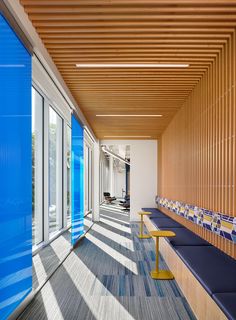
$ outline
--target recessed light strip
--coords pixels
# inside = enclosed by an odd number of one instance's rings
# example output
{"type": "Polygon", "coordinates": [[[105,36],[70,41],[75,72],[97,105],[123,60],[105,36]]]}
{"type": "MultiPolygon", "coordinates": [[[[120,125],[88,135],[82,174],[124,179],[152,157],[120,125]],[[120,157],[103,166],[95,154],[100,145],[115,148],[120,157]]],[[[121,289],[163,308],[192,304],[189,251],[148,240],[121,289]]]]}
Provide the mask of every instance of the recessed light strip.
{"type": "Polygon", "coordinates": [[[162,117],[162,115],[158,114],[154,115],[140,114],[97,114],[96,117],[162,117]]]}
{"type": "Polygon", "coordinates": [[[95,63],[80,63],[76,64],[76,67],[81,68],[185,68],[189,67],[189,64],[146,64],[124,64],[114,63],[108,64],[110,63],[105,64],[95,63]]]}
{"type": "Polygon", "coordinates": [[[104,136],[104,138],[151,138],[151,136],[104,136]]]}

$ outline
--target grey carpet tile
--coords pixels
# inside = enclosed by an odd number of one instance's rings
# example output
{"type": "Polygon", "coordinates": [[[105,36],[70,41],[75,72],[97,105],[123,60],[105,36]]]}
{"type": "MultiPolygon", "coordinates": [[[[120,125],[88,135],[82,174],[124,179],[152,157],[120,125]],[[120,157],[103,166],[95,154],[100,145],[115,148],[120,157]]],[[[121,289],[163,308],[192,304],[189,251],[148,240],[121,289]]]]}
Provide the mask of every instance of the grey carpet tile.
{"type": "MultiPolygon", "coordinates": [[[[62,260],[67,256],[71,249],[71,234],[70,229],[61,235],[52,242],[47,246],[43,248],[33,257],[33,288],[36,289],[42,285],[45,281],[49,275],[53,273],[59,265],[62,260]]],[[[88,214],[84,220],[84,229],[86,233],[93,224],[92,219],[92,215],[88,214]]]]}
{"type": "MultiPolygon", "coordinates": [[[[139,231],[139,225],[135,223],[128,224],[130,214],[118,210],[112,211],[101,209],[101,222],[94,224],[84,238],[58,269],[21,316],[20,320],[47,320],[58,320],[62,319],[71,320],[114,320],[177,320],[194,320],[195,318],[187,302],[175,281],[154,281],[150,276],[150,272],[155,266],[155,242],[151,239],[141,240],[137,238],[139,231]]],[[[160,256],[160,268],[167,268],[162,256],[160,256]]]]}
{"type": "Polygon", "coordinates": [[[90,212],[84,219],[84,231],[86,232],[90,229],[93,224],[92,218],[92,214],[90,212]]]}
{"type": "Polygon", "coordinates": [[[43,284],[49,275],[57,268],[60,263],[66,256],[70,251],[71,248],[70,239],[71,236],[69,231],[67,231],[61,235],[47,246],[43,248],[33,257],[33,288],[36,289],[43,284]]]}

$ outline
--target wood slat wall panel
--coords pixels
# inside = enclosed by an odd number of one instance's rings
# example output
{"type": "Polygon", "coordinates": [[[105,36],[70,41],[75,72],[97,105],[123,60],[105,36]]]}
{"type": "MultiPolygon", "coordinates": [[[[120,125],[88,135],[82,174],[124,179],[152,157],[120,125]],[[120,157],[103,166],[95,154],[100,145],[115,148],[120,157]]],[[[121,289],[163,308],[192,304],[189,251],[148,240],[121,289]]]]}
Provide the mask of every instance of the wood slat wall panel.
{"type": "MultiPolygon", "coordinates": [[[[236,67],[235,63],[236,51],[236,35],[234,31],[223,49],[201,79],[162,135],[159,144],[159,194],[169,199],[177,200],[236,217],[235,187],[236,183],[235,167],[236,131],[236,85],[235,81],[236,67]]],[[[236,245],[231,242],[164,209],[166,213],[231,256],[236,258],[236,245]]]]}

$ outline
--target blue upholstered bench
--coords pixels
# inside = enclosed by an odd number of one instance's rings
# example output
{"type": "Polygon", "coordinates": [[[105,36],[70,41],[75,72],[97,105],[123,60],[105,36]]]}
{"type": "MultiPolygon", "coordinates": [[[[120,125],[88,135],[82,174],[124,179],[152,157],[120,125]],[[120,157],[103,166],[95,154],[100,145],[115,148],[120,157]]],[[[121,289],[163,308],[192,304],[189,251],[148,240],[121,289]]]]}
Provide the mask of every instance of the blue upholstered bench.
{"type": "MultiPolygon", "coordinates": [[[[173,247],[180,246],[212,246],[211,244],[195,234],[191,231],[184,227],[182,228],[169,228],[169,230],[174,232],[177,235],[174,237],[170,238],[166,238],[166,239],[173,247]]],[[[162,230],[165,228],[159,228],[162,230]]]]}
{"type": "Polygon", "coordinates": [[[211,296],[215,293],[236,292],[236,261],[232,258],[225,254],[214,246],[176,246],[175,249],[177,253],[185,263],[202,285],[206,289],[211,296]]]}
{"type": "Polygon", "coordinates": [[[150,218],[152,221],[152,223],[156,225],[158,229],[176,228],[185,228],[182,225],[172,219],[168,218],[169,217],[163,218],[154,217],[150,216],[150,218]]]}
{"type": "Polygon", "coordinates": [[[167,216],[159,210],[155,208],[142,208],[143,211],[147,211],[152,213],[151,217],[166,218],[167,218],[167,216]]]}
{"type": "Polygon", "coordinates": [[[204,288],[224,313],[229,320],[236,320],[236,261],[218,249],[183,226],[155,208],[145,208],[145,210],[154,213],[149,218],[153,225],[154,225],[161,230],[167,229],[175,232],[176,237],[170,239],[165,238],[191,272],[198,280],[204,288]]]}
{"type": "Polygon", "coordinates": [[[228,319],[233,320],[235,320],[236,318],[236,292],[229,292],[227,293],[217,293],[213,295],[213,298],[217,303],[226,315],[228,319]]]}

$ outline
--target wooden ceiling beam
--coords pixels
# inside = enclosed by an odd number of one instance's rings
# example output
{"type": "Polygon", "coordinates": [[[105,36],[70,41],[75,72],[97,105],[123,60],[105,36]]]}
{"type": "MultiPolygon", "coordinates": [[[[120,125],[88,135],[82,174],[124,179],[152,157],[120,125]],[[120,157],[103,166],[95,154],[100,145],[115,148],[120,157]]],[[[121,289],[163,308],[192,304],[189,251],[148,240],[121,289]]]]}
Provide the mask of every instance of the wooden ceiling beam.
{"type": "MultiPolygon", "coordinates": [[[[154,49],[155,48],[160,48],[167,49],[171,48],[175,49],[188,48],[186,49],[201,48],[207,48],[222,49],[224,45],[227,42],[221,43],[208,43],[207,41],[195,43],[186,43],[184,40],[183,43],[178,42],[177,44],[176,40],[174,43],[152,43],[154,44],[148,43],[128,43],[122,43],[122,47],[126,49],[135,49],[146,48],[146,49],[150,48],[154,49]]],[[[113,44],[106,43],[98,44],[100,43],[94,44],[95,43],[79,44],[69,44],[67,43],[65,47],[65,44],[47,44],[47,49],[49,50],[53,49],[58,50],[63,49],[66,47],[67,49],[78,50],[83,49],[83,48],[95,50],[101,48],[106,49],[106,48],[110,49],[114,49],[121,48],[121,44],[117,44],[113,43],[113,44]]]]}
{"type": "MultiPolygon", "coordinates": [[[[178,27],[176,28],[185,27],[193,27],[193,24],[191,20],[187,21],[175,21],[173,15],[172,18],[167,21],[151,20],[143,21],[145,20],[139,21],[138,19],[134,21],[130,20],[131,21],[105,21],[101,20],[85,21],[80,21],[80,19],[72,20],[68,19],[63,21],[59,19],[49,20],[36,20],[32,21],[36,28],[41,27],[62,27],[60,28],[72,27],[121,27],[119,26],[126,27],[153,27],[151,28],[158,27],[173,27],[171,28],[178,27]]],[[[215,28],[224,27],[235,27],[235,21],[230,19],[225,19],[225,21],[194,21],[194,26],[203,28],[212,27],[217,27],[215,28]]]]}
{"type": "Polygon", "coordinates": [[[168,27],[154,27],[156,28],[150,27],[139,27],[141,26],[133,27],[123,27],[122,25],[118,26],[110,26],[109,28],[106,26],[99,26],[95,27],[89,26],[65,26],[65,25],[61,27],[51,26],[44,27],[46,26],[37,27],[37,31],[40,35],[57,34],[67,34],[69,33],[74,34],[78,33],[79,34],[87,34],[91,33],[95,34],[100,33],[113,34],[120,33],[118,34],[135,33],[140,33],[138,34],[147,33],[152,33],[157,34],[155,33],[163,34],[167,33],[180,34],[208,33],[213,34],[228,34],[234,32],[234,28],[227,28],[224,26],[219,25],[218,27],[209,27],[207,28],[199,26],[197,29],[195,26],[189,26],[188,28],[168,27]]]}
{"type": "Polygon", "coordinates": [[[206,70],[206,68],[200,68],[196,69],[195,67],[191,67],[187,68],[181,69],[177,69],[168,68],[170,69],[161,68],[157,69],[149,68],[141,69],[143,68],[136,69],[138,68],[125,68],[121,69],[119,68],[110,70],[99,69],[101,70],[96,70],[96,75],[93,69],[80,69],[79,75],[77,69],[74,70],[76,76],[81,77],[79,76],[100,75],[115,76],[119,75],[120,76],[134,75],[146,76],[144,75],[150,76],[165,75],[176,75],[203,74],[206,70]]]}
{"type": "Polygon", "coordinates": [[[166,21],[170,20],[179,21],[190,21],[192,18],[192,21],[217,21],[221,22],[226,20],[235,21],[236,17],[235,11],[232,13],[213,13],[211,14],[195,13],[195,10],[191,10],[191,12],[184,14],[175,13],[173,18],[173,11],[169,14],[165,14],[157,12],[155,13],[151,12],[145,12],[143,7],[134,13],[121,13],[117,12],[109,13],[101,13],[99,14],[95,12],[93,13],[86,13],[78,12],[74,11],[69,13],[60,12],[45,12],[41,14],[39,13],[29,13],[29,17],[33,22],[40,21],[60,20],[62,21],[66,20],[73,21],[100,21],[136,21],[134,20],[143,21],[149,21],[149,22],[153,20],[158,21],[166,21]]]}
{"type": "MultiPolygon", "coordinates": [[[[93,53],[89,54],[79,53],[69,56],[71,55],[64,55],[66,56],[60,54],[58,55],[52,54],[53,59],[56,61],[56,60],[61,61],[69,61],[76,62],[81,58],[94,58],[94,59],[98,57],[103,58],[111,58],[113,57],[114,59],[119,58],[131,58],[132,56],[135,58],[144,58],[142,59],[149,58],[164,58],[162,57],[171,58],[186,58],[184,59],[193,58],[198,56],[201,58],[205,58],[205,59],[218,57],[219,53],[218,52],[216,53],[186,53],[180,54],[182,53],[167,53],[162,55],[161,53],[149,53],[151,54],[146,53],[144,54],[140,53],[132,55],[132,53],[117,54],[113,54],[107,53],[108,54],[93,53]]],[[[86,70],[88,71],[88,67],[86,70]]]]}
{"type": "Polygon", "coordinates": [[[141,93],[154,93],[158,92],[159,93],[168,94],[172,93],[177,95],[178,94],[182,94],[190,91],[194,86],[195,85],[192,85],[184,86],[184,89],[178,89],[180,90],[173,88],[168,88],[165,90],[157,86],[156,87],[154,86],[150,88],[145,88],[145,86],[141,86],[136,88],[131,86],[126,88],[117,86],[107,88],[105,87],[83,87],[74,85],[70,85],[70,87],[74,90],[79,90],[81,93],[86,91],[90,91],[94,93],[106,92],[107,94],[111,94],[119,92],[125,93],[129,93],[133,94],[134,92],[141,93]]]}
{"type": "Polygon", "coordinates": [[[214,49],[206,50],[205,48],[196,50],[195,48],[193,49],[184,48],[180,50],[176,48],[170,49],[163,49],[161,53],[161,49],[157,50],[151,50],[149,53],[149,50],[137,50],[130,48],[132,49],[128,49],[121,51],[116,51],[116,49],[106,50],[102,50],[96,49],[92,50],[88,49],[81,49],[73,50],[71,53],[70,50],[66,51],[58,51],[53,49],[48,52],[52,55],[54,59],[77,59],[81,57],[113,57],[164,57],[162,56],[169,57],[214,57],[218,56],[222,49],[214,49]]]}
{"type": "Polygon", "coordinates": [[[45,43],[46,47],[47,45],[51,46],[56,45],[62,46],[66,45],[74,45],[72,46],[78,45],[78,46],[82,44],[93,44],[93,45],[97,44],[102,45],[100,44],[119,45],[126,45],[131,46],[137,44],[141,45],[154,44],[152,45],[159,44],[166,44],[176,46],[179,44],[198,44],[201,48],[201,44],[225,44],[227,43],[227,39],[198,39],[200,38],[194,39],[191,38],[187,39],[171,39],[173,38],[168,39],[162,38],[164,39],[141,39],[143,40],[137,39],[102,39],[104,40],[98,39],[61,39],[59,40],[55,38],[56,39],[45,39],[44,43],[45,43]]]}
{"type": "Polygon", "coordinates": [[[177,88],[176,84],[178,84],[184,86],[190,84],[188,85],[193,85],[197,83],[199,79],[195,80],[190,80],[186,79],[181,81],[176,82],[173,80],[162,82],[164,81],[155,81],[141,82],[129,81],[131,80],[125,81],[115,82],[97,81],[98,82],[91,80],[92,81],[81,82],[74,80],[76,81],[68,81],[68,84],[73,85],[77,85],[82,87],[84,86],[95,87],[93,86],[103,87],[108,86],[106,87],[113,86],[111,87],[118,86],[116,87],[122,86],[127,87],[137,86],[135,87],[144,86],[151,86],[155,87],[163,85],[162,86],[162,87],[166,85],[167,86],[171,88],[171,84],[172,85],[177,88]]]}
{"type": "MultiPolygon", "coordinates": [[[[154,87],[159,87],[161,86],[161,82],[146,81],[144,82],[136,82],[131,80],[129,81],[112,82],[111,81],[110,86],[108,86],[108,83],[102,80],[100,81],[87,81],[83,83],[84,82],[69,81],[67,85],[71,86],[75,85],[82,88],[83,87],[88,87],[92,88],[99,85],[101,81],[102,83],[103,84],[99,87],[109,87],[120,86],[126,86],[131,87],[129,86],[143,87],[147,87],[151,85],[154,87]]],[[[170,89],[172,84],[177,90],[183,86],[193,86],[197,84],[200,80],[201,79],[197,79],[188,81],[188,78],[184,81],[175,83],[174,81],[170,83],[170,89]]],[[[168,86],[168,82],[164,83],[162,87],[166,86],[167,88],[168,86]]]]}
{"type": "Polygon", "coordinates": [[[162,74],[158,72],[156,75],[154,75],[142,74],[142,79],[139,79],[139,74],[131,74],[133,73],[125,74],[120,74],[116,73],[116,75],[108,74],[93,74],[92,79],[90,74],[80,74],[80,77],[76,76],[77,75],[68,77],[66,76],[63,78],[68,81],[73,81],[84,82],[92,80],[96,81],[95,82],[103,80],[104,81],[110,83],[110,81],[120,82],[125,81],[130,81],[130,80],[138,83],[139,82],[146,81],[153,82],[165,80],[170,79],[174,79],[175,81],[186,80],[196,80],[200,78],[203,73],[187,74],[181,74],[175,73],[174,75],[172,74],[162,74]]]}
{"type": "Polygon", "coordinates": [[[208,15],[225,14],[229,13],[231,14],[236,13],[236,5],[226,6],[164,6],[152,5],[141,5],[143,6],[126,5],[112,6],[114,5],[93,6],[82,6],[78,3],[73,5],[68,4],[60,5],[61,4],[49,5],[45,4],[45,5],[39,4],[41,5],[27,6],[25,7],[28,14],[32,15],[33,17],[41,14],[44,15],[58,15],[58,16],[67,14],[74,15],[99,15],[103,14],[110,15],[126,15],[131,14],[132,16],[136,14],[143,14],[141,15],[152,14],[162,15],[169,14],[179,14],[183,15],[186,14],[190,15],[195,14],[208,15]]]}
{"type": "Polygon", "coordinates": [[[212,39],[230,39],[230,34],[223,33],[219,33],[209,34],[202,33],[176,34],[172,33],[164,34],[158,34],[150,33],[146,32],[149,34],[130,33],[122,34],[123,33],[117,34],[110,34],[102,33],[96,34],[92,33],[88,34],[73,34],[69,33],[69,34],[64,33],[58,34],[59,33],[53,34],[41,34],[41,39],[46,41],[52,39],[63,41],[72,40],[78,40],[78,43],[82,39],[98,39],[102,41],[104,40],[123,39],[121,40],[130,39],[138,39],[142,42],[142,39],[150,39],[154,40],[159,39],[212,39]]]}
{"type": "Polygon", "coordinates": [[[70,5],[78,5],[83,6],[81,5],[88,6],[104,6],[108,5],[117,6],[131,6],[145,6],[154,5],[162,7],[163,6],[173,6],[177,5],[181,6],[190,5],[196,7],[201,6],[213,6],[211,7],[220,6],[224,6],[222,7],[236,5],[236,0],[207,0],[209,1],[201,0],[157,0],[159,1],[153,0],[145,0],[145,2],[142,0],[78,0],[65,0],[57,0],[55,4],[55,1],[56,0],[19,0],[25,7],[30,6],[30,7],[38,5],[48,5],[56,6],[54,4],[67,6],[70,5]]]}
{"type": "MultiPolygon", "coordinates": [[[[57,65],[58,66],[62,65],[76,67],[74,66],[78,63],[125,63],[127,60],[127,63],[143,63],[143,57],[106,57],[100,56],[102,57],[96,57],[96,59],[93,57],[83,57],[71,59],[54,59],[57,65]]],[[[149,63],[168,63],[185,62],[189,63],[191,65],[197,64],[198,65],[202,63],[207,63],[215,61],[215,57],[198,57],[200,58],[194,57],[162,57],[158,56],[160,57],[145,57],[145,62],[148,66],[149,63]]]]}
{"type": "MultiPolygon", "coordinates": [[[[79,85],[84,83],[86,85],[101,84],[105,86],[106,85],[115,85],[121,84],[128,85],[130,82],[134,85],[142,84],[145,85],[153,84],[155,85],[163,83],[167,83],[168,78],[164,78],[163,80],[159,79],[149,79],[141,80],[137,81],[132,79],[127,78],[118,80],[114,79],[110,80],[97,78],[98,79],[85,79],[84,81],[75,79],[68,79],[70,80],[64,79],[69,82],[67,83],[70,84],[77,84],[79,85]]],[[[174,85],[177,84],[184,84],[188,83],[193,84],[198,83],[201,78],[202,77],[197,77],[199,78],[185,78],[179,79],[182,81],[174,81],[174,78],[169,78],[170,82],[174,83],[174,85]]]]}

